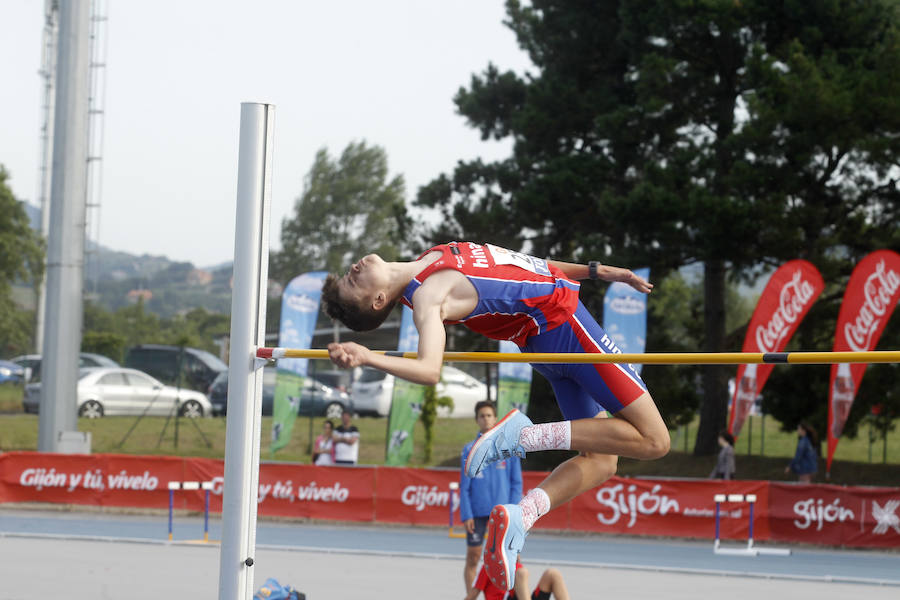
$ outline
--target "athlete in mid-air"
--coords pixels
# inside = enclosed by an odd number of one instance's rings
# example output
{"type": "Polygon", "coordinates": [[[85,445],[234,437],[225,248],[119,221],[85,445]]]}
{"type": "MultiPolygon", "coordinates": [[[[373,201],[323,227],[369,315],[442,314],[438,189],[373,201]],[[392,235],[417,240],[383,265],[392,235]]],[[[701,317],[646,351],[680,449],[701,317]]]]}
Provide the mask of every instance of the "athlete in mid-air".
{"type": "MultiPolygon", "coordinates": [[[[370,366],[416,383],[428,385],[439,382],[446,339],[445,324],[461,324],[492,339],[513,341],[525,352],[575,352],[608,353],[620,351],[577,298],[582,278],[623,282],[647,294],[653,286],[629,270],[591,262],[587,265],[546,260],[487,244],[452,242],[434,247],[411,262],[386,262],[373,253],[362,258],[341,277],[329,276],[323,287],[323,304],[328,315],[356,331],[376,329],[399,301],[412,308],[414,322],[419,334],[417,358],[413,359],[377,354],[357,343],[332,343],[328,347],[331,360],[340,367],[370,366]]],[[[492,511],[484,547],[484,563],[491,580],[502,589],[512,588],[517,557],[534,522],[550,510],[605,481],[614,474],[618,455],[639,459],[655,459],[667,454],[670,443],[669,433],[643,381],[629,364],[533,364],[535,369],[549,379],[566,422],[534,424],[520,411],[512,411],[477,441],[466,460],[466,473],[473,478],[486,463],[533,451],[570,448],[581,453],[557,467],[538,487],[530,491],[517,505],[498,505],[492,511]],[[617,418],[604,418],[606,410],[617,418]]]]}

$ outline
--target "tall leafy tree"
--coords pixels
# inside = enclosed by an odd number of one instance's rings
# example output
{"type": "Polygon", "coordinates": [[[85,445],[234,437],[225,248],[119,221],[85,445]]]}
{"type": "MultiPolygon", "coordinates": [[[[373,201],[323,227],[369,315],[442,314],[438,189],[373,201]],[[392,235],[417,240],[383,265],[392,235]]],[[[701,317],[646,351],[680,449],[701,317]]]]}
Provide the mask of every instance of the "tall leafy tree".
{"type": "Polygon", "coordinates": [[[35,286],[39,284],[43,269],[44,248],[42,240],[31,227],[28,217],[20,201],[15,198],[7,183],[9,176],[5,168],[0,164],[0,353],[14,353],[26,351],[32,344],[32,336],[33,324],[28,313],[17,306],[11,296],[12,284],[17,281],[27,282],[35,286]]]}
{"type": "Polygon", "coordinates": [[[286,282],[296,275],[313,270],[341,271],[347,268],[351,261],[371,252],[377,253],[387,260],[393,260],[401,256],[410,224],[405,205],[405,184],[402,175],[389,176],[387,153],[382,148],[368,145],[363,141],[349,144],[338,158],[332,158],[326,149],[320,149],[304,182],[303,192],[295,204],[293,214],[283,221],[281,235],[282,250],[273,257],[272,271],[274,278],[286,282]]]}
{"type": "MultiPolygon", "coordinates": [[[[507,1],[508,23],[534,64],[534,73],[519,75],[490,66],[456,94],[457,109],[486,137],[514,139],[513,155],[495,163],[468,162],[423,188],[417,200],[423,205],[441,207],[446,218],[432,235],[452,232],[490,238],[497,232],[515,245],[544,254],[650,266],[657,280],[679,265],[703,264],[703,350],[717,352],[728,348],[726,280],[753,276],[766,267],[800,256],[814,261],[829,281],[845,280],[855,260],[872,248],[898,245],[897,155],[900,145],[900,56],[897,3],[887,0],[808,2],[707,0],[535,1],[528,5],[507,1]]],[[[703,367],[701,421],[694,452],[715,453],[717,433],[726,420],[728,367],[703,367]]]]}

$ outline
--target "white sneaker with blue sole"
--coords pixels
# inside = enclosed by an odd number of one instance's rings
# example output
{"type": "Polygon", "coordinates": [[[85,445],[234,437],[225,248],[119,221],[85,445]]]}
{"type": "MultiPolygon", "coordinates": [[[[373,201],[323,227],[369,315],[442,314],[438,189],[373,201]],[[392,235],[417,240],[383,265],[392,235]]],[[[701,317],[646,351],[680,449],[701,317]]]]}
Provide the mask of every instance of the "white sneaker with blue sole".
{"type": "Polygon", "coordinates": [[[496,505],[491,513],[486,533],[483,557],[485,570],[489,578],[494,585],[502,590],[513,590],[517,561],[527,535],[523,523],[521,507],[514,504],[496,505]]]}
{"type": "Polygon", "coordinates": [[[493,427],[478,438],[472,447],[466,459],[465,472],[468,477],[475,477],[487,464],[515,456],[525,458],[525,452],[518,440],[522,429],[533,424],[531,420],[517,409],[513,409],[493,427]]]}

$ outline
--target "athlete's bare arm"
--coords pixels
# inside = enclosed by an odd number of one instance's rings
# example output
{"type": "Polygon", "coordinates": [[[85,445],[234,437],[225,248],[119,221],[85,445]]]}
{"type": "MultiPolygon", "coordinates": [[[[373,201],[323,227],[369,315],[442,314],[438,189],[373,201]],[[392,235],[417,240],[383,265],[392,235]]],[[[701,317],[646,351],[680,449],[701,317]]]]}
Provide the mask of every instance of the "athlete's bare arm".
{"type": "MultiPolygon", "coordinates": [[[[631,271],[632,270],[607,265],[597,264],[597,271],[598,279],[609,282],[622,282],[627,284],[639,291],[645,293],[649,293],[654,286],[648,282],[631,271]]],[[[561,270],[567,277],[577,280],[589,279],[589,266],[585,264],[578,264],[552,260],[547,260],[549,264],[561,270]]]]}

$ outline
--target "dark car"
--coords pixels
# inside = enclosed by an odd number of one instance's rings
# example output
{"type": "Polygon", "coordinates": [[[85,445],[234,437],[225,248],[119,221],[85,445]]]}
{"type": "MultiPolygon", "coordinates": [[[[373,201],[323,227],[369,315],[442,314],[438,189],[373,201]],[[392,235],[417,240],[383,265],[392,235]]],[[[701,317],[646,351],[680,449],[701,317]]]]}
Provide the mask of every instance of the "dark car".
{"type": "MultiPolygon", "coordinates": [[[[353,410],[350,394],[320,382],[313,376],[309,376],[305,380],[300,400],[300,406],[298,414],[303,415],[326,416],[330,418],[339,418],[344,409],[353,410]]],[[[214,414],[226,415],[227,409],[228,371],[221,372],[207,390],[207,395],[213,407],[214,414]]],[[[274,397],[276,382],[276,369],[264,369],[262,400],[262,416],[271,416],[273,412],[274,397]]]]}
{"type": "Polygon", "coordinates": [[[215,355],[201,349],[168,345],[145,344],[132,347],[126,352],[125,366],[145,372],[168,385],[196,390],[205,393],[219,374],[227,370],[227,365],[215,355]]]}

